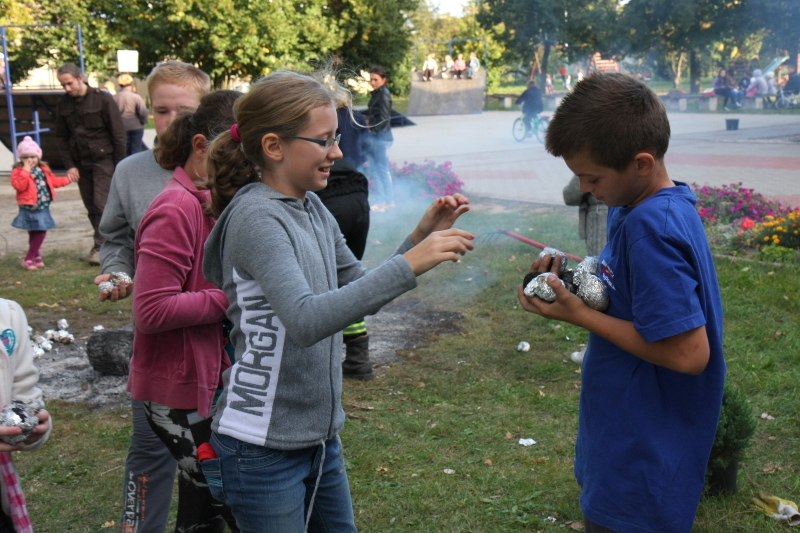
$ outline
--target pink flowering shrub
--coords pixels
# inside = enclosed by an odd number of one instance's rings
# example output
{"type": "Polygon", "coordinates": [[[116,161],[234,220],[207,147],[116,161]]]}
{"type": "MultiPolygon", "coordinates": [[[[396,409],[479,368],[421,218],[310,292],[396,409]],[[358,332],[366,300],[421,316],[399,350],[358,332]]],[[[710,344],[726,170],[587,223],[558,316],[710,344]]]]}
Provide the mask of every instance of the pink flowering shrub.
{"type": "Polygon", "coordinates": [[[693,190],[698,199],[697,208],[703,222],[707,225],[734,224],[743,230],[749,230],[757,223],[762,222],[768,217],[774,217],[789,213],[788,209],[782,207],[780,203],[768,200],[759,193],[755,193],[753,189],[744,188],[741,183],[717,187],[692,185],[693,190]]]}
{"type": "Polygon", "coordinates": [[[404,162],[402,168],[395,163],[389,164],[395,189],[411,198],[426,199],[463,192],[464,183],[460,180],[454,172],[450,160],[440,164],[427,159],[422,163],[412,163],[404,162]]]}

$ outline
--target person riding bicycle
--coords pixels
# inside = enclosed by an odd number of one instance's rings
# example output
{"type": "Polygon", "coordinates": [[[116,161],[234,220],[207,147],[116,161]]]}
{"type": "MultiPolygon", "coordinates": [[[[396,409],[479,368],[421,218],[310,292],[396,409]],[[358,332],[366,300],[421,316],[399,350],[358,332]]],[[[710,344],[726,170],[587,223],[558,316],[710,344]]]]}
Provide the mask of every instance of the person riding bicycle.
{"type": "Polygon", "coordinates": [[[515,103],[522,104],[522,111],[527,131],[532,130],[532,122],[536,116],[544,110],[541,90],[537,87],[535,79],[531,79],[526,90],[518,98],[515,103]]]}

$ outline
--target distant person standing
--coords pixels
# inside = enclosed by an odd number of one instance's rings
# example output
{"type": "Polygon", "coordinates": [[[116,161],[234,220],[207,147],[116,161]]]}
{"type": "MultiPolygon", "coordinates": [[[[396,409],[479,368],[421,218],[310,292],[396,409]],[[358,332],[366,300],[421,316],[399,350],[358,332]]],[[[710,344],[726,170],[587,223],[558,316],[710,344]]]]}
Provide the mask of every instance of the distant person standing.
{"type": "Polygon", "coordinates": [[[565,90],[567,89],[567,78],[568,72],[567,67],[568,66],[564,65],[559,69],[559,74],[561,77],[565,90]]]}
{"type": "Polygon", "coordinates": [[[466,69],[466,63],[463,58],[463,54],[458,54],[456,59],[454,63],[455,76],[457,79],[461,79],[466,69]]]}
{"type": "Polygon", "coordinates": [[[468,78],[473,78],[475,74],[480,68],[480,62],[477,57],[477,56],[474,52],[470,52],[469,56],[468,69],[468,78]]]}
{"type": "Polygon", "coordinates": [[[367,124],[369,128],[369,173],[375,184],[374,197],[371,202],[371,211],[382,212],[394,207],[393,187],[389,166],[388,151],[393,143],[393,136],[391,130],[392,97],[386,85],[387,81],[387,74],[382,67],[376,66],[371,69],[370,78],[370,83],[373,88],[368,106],[367,117],[367,124]]]}
{"type": "Polygon", "coordinates": [[[116,166],[126,155],[126,138],[121,116],[113,97],[105,91],[89,87],[80,68],[70,62],[57,69],[57,77],[66,94],[59,100],[57,112],[56,135],[60,142],[62,159],[70,179],[78,182],[82,200],[88,212],[88,217],[94,231],[94,243],[89,253],[80,259],[92,265],[101,265],[99,252],[103,239],[99,231],[99,225],[107,199],[113,173],[116,166]]]}
{"type": "Polygon", "coordinates": [[[148,111],[144,100],[141,96],[134,92],[131,86],[133,82],[133,78],[128,74],[122,74],[118,79],[120,89],[114,97],[116,103],[121,114],[126,135],[126,156],[143,151],[143,142],[144,126],[148,120],[148,111]]]}

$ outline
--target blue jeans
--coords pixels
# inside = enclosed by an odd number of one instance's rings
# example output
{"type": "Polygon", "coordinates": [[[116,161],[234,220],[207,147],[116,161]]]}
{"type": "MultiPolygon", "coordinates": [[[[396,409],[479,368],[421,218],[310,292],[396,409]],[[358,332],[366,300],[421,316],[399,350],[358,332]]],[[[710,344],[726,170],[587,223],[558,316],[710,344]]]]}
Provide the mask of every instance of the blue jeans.
{"type": "Polygon", "coordinates": [[[392,180],[389,168],[389,160],[388,151],[393,143],[391,137],[382,132],[370,137],[371,143],[369,153],[369,176],[374,182],[374,193],[370,199],[371,205],[382,204],[394,204],[393,187],[392,180]]]}
{"type": "Polygon", "coordinates": [[[200,462],[212,495],[230,506],[241,533],[303,533],[308,509],[312,507],[307,532],[316,533],[356,533],[348,481],[339,438],[330,439],[325,444],[298,450],[279,450],[247,443],[226,435],[214,433],[210,441],[218,458],[200,462]],[[313,507],[311,499],[318,481],[313,507]]]}

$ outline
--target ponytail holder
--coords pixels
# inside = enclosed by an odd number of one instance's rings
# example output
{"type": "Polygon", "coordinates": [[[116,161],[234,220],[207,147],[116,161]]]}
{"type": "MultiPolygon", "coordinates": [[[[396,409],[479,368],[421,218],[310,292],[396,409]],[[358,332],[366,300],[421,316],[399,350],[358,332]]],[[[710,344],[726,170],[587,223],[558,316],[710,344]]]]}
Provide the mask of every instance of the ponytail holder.
{"type": "Polygon", "coordinates": [[[233,124],[230,129],[230,133],[233,140],[237,143],[241,143],[241,137],[240,137],[238,124],[233,124]]]}

